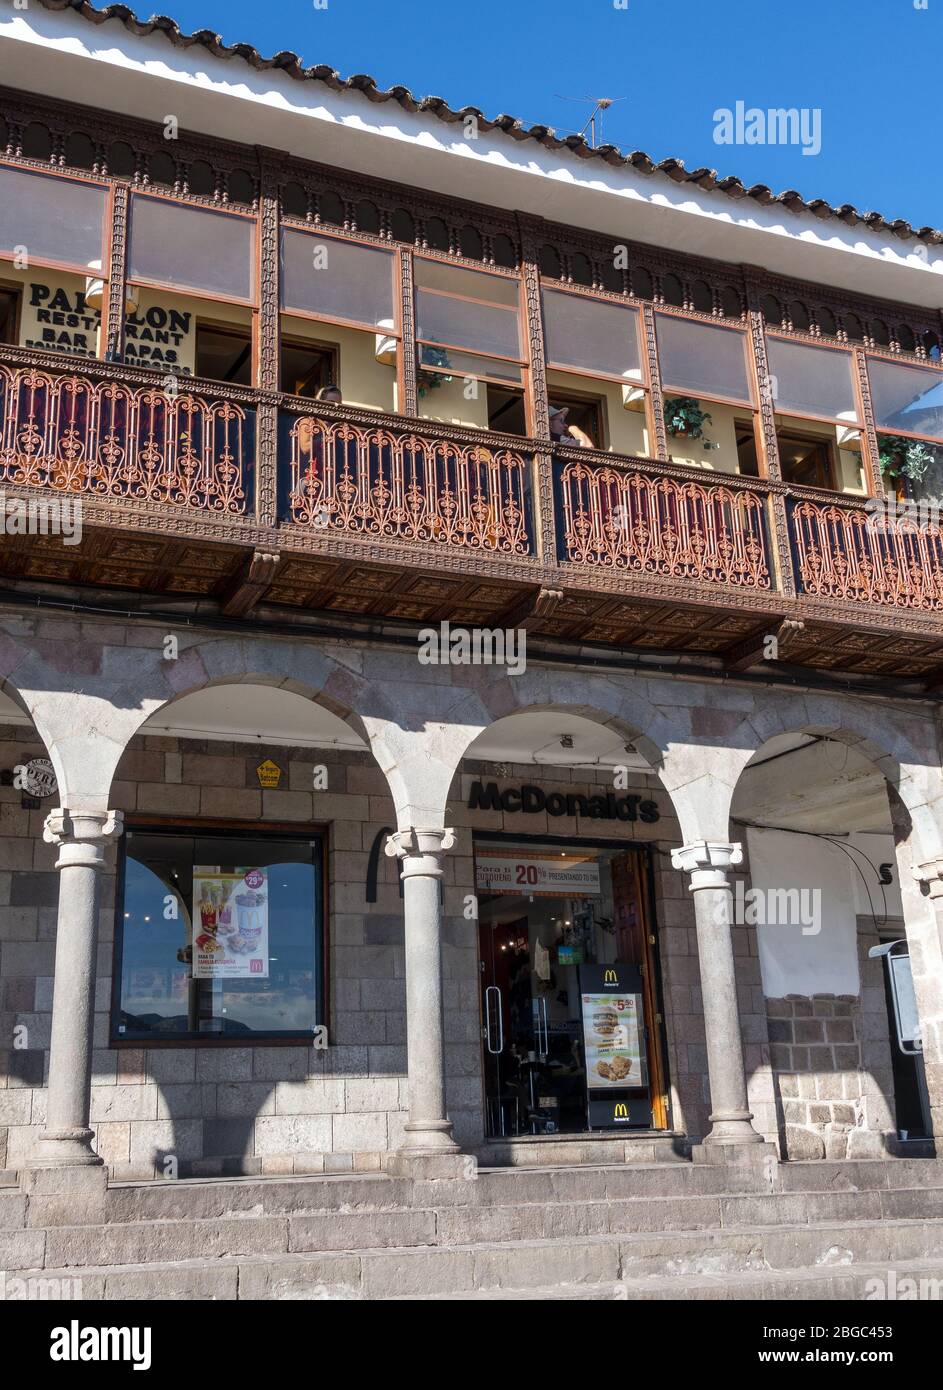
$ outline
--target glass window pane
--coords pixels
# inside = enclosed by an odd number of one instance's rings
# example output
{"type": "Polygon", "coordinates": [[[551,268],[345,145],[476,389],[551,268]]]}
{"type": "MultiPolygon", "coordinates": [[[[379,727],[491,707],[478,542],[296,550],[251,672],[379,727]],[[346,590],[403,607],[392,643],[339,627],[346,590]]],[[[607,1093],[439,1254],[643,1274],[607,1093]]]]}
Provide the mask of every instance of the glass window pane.
{"type": "Polygon", "coordinates": [[[0,166],[0,250],[12,254],[17,247],[25,246],[33,261],[54,261],[81,269],[101,264],[106,189],[92,184],[0,166]]]}
{"type": "Polygon", "coordinates": [[[748,381],[744,335],[736,331],[666,315],[658,314],[656,318],[656,331],[660,356],[662,380],[666,388],[707,396],[722,396],[749,403],[752,399],[748,381]]]}
{"type": "Polygon", "coordinates": [[[877,427],[891,432],[907,431],[943,440],[943,373],[929,369],[913,368],[869,358],[868,367],[875,418],[877,427]]]}
{"type": "Polygon", "coordinates": [[[416,262],[416,332],[419,339],[453,344],[479,352],[521,358],[518,312],[518,287],[516,281],[483,273],[468,271],[419,258],[416,262]]]}
{"type": "Polygon", "coordinates": [[[173,286],[197,289],[231,298],[252,300],[255,289],[255,224],[251,219],[136,195],[132,201],[128,278],[154,281],[173,286]]]}
{"type": "Polygon", "coordinates": [[[825,417],[835,420],[856,421],[858,417],[855,400],[852,376],[852,359],[849,353],[814,347],[771,337],[766,342],[776,410],[825,417]]]}
{"type": "Polygon", "coordinates": [[[115,1036],[123,1039],[173,1036],[312,1033],[318,1022],[321,976],[318,869],[308,841],[131,831],[127,842],[123,900],[120,907],[121,965],[119,1009],[114,1022],[115,1036]]]}
{"type": "Polygon", "coordinates": [[[444,373],[463,378],[484,377],[519,383],[522,379],[522,369],[518,364],[498,359],[479,356],[454,349],[420,344],[419,355],[420,366],[437,368],[444,373]]]}
{"type": "Polygon", "coordinates": [[[638,381],[642,379],[638,338],[638,313],[635,309],[545,289],[542,296],[547,360],[550,365],[576,368],[589,372],[597,372],[638,381]]]}
{"type": "Polygon", "coordinates": [[[393,319],[393,253],[337,239],[286,229],[282,231],[282,302],[284,308],[362,324],[391,326],[393,319]]]}

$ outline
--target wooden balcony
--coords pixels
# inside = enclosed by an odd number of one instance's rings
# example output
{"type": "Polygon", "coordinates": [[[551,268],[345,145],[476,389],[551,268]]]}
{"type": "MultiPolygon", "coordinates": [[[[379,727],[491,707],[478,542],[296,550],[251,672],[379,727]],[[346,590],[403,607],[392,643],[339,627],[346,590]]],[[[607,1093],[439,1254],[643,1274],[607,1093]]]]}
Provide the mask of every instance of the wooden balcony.
{"type": "Polygon", "coordinates": [[[224,615],[238,618],[264,603],[266,614],[306,612],[473,625],[524,624],[536,639],[564,639],[651,652],[711,654],[736,670],[760,663],[768,635],[779,635],[783,663],[931,681],[943,666],[943,539],[936,525],[881,524],[862,500],[639,458],[633,459],[441,424],[185,378],[168,390],[156,373],[98,361],[78,362],[11,347],[0,358],[0,487],[5,499],[68,496],[82,501],[82,544],[67,546],[57,534],[20,534],[8,524],[0,549],[0,571],[6,591],[28,592],[51,583],[129,593],[156,610],[162,597],[211,600],[224,615]]]}

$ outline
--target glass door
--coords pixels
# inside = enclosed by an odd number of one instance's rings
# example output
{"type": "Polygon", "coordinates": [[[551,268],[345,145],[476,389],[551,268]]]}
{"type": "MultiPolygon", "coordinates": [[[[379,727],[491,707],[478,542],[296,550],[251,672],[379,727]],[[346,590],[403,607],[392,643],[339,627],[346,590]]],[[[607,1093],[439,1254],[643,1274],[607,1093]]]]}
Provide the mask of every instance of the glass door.
{"type": "Polygon", "coordinates": [[[483,840],[476,842],[476,876],[478,888],[482,1031],[488,1137],[583,1133],[590,1129],[664,1128],[666,1118],[654,958],[655,934],[650,928],[644,855],[636,849],[530,847],[483,840]],[[609,1008],[618,1014],[618,1028],[607,1029],[609,1008]]]}

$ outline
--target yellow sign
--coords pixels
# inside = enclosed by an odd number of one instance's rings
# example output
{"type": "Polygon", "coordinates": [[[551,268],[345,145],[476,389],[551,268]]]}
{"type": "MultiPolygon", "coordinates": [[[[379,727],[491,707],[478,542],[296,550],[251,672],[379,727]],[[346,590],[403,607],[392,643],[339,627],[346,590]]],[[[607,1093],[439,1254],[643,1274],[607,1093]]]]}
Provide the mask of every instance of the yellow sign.
{"type": "Polygon", "coordinates": [[[617,1103],[614,1108],[614,1118],[628,1118],[628,1111],[626,1103],[617,1103]]]}
{"type": "Polygon", "coordinates": [[[267,759],[256,768],[260,786],[264,789],[278,789],[283,770],[271,759],[267,759]]]}
{"type": "Polygon", "coordinates": [[[611,969],[606,969],[604,973],[604,984],[617,984],[618,982],[616,971],[611,969]]]}

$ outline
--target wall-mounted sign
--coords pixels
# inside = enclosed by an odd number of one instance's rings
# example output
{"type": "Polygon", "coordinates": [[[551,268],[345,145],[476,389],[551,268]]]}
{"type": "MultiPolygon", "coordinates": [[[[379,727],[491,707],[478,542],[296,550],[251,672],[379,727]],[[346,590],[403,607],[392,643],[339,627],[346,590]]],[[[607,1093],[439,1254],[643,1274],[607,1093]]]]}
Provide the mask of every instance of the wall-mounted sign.
{"type": "Polygon", "coordinates": [[[577,815],[591,819],[616,819],[627,822],[641,821],[645,823],[655,823],[661,818],[657,803],[640,795],[619,795],[613,792],[603,794],[587,795],[557,792],[545,793],[541,788],[531,785],[499,790],[496,782],[484,783],[477,781],[472,784],[467,805],[469,809],[501,811],[506,813],[545,814],[555,817],[573,817],[577,815]]]}
{"type": "Polygon", "coordinates": [[[260,786],[265,789],[278,789],[283,771],[272,759],[267,759],[256,767],[256,771],[260,786]]]}
{"type": "Polygon", "coordinates": [[[600,868],[597,860],[571,855],[532,855],[512,853],[507,855],[476,854],[476,885],[478,890],[512,895],[539,896],[598,896],[600,892],[600,868]]]}
{"type": "Polygon", "coordinates": [[[58,787],[56,775],[51,760],[44,758],[35,758],[25,764],[22,779],[22,789],[27,795],[41,800],[56,794],[58,787]]]}
{"type": "Polygon", "coordinates": [[[192,953],[192,976],[199,979],[238,978],[267,978],[269,973],[267,872],[263,867],[222,871],[210,867],[195,866],[193,872],[192,953]]]}
{"type": "Polygon", "coordinates": [[[101,313],[87,304],[83,290],[57,283],[54,276],[27,282],[23,289],[20,322],[20,345],[49,352],[62,352],[75,356],[96,357],[101,313]]]}

